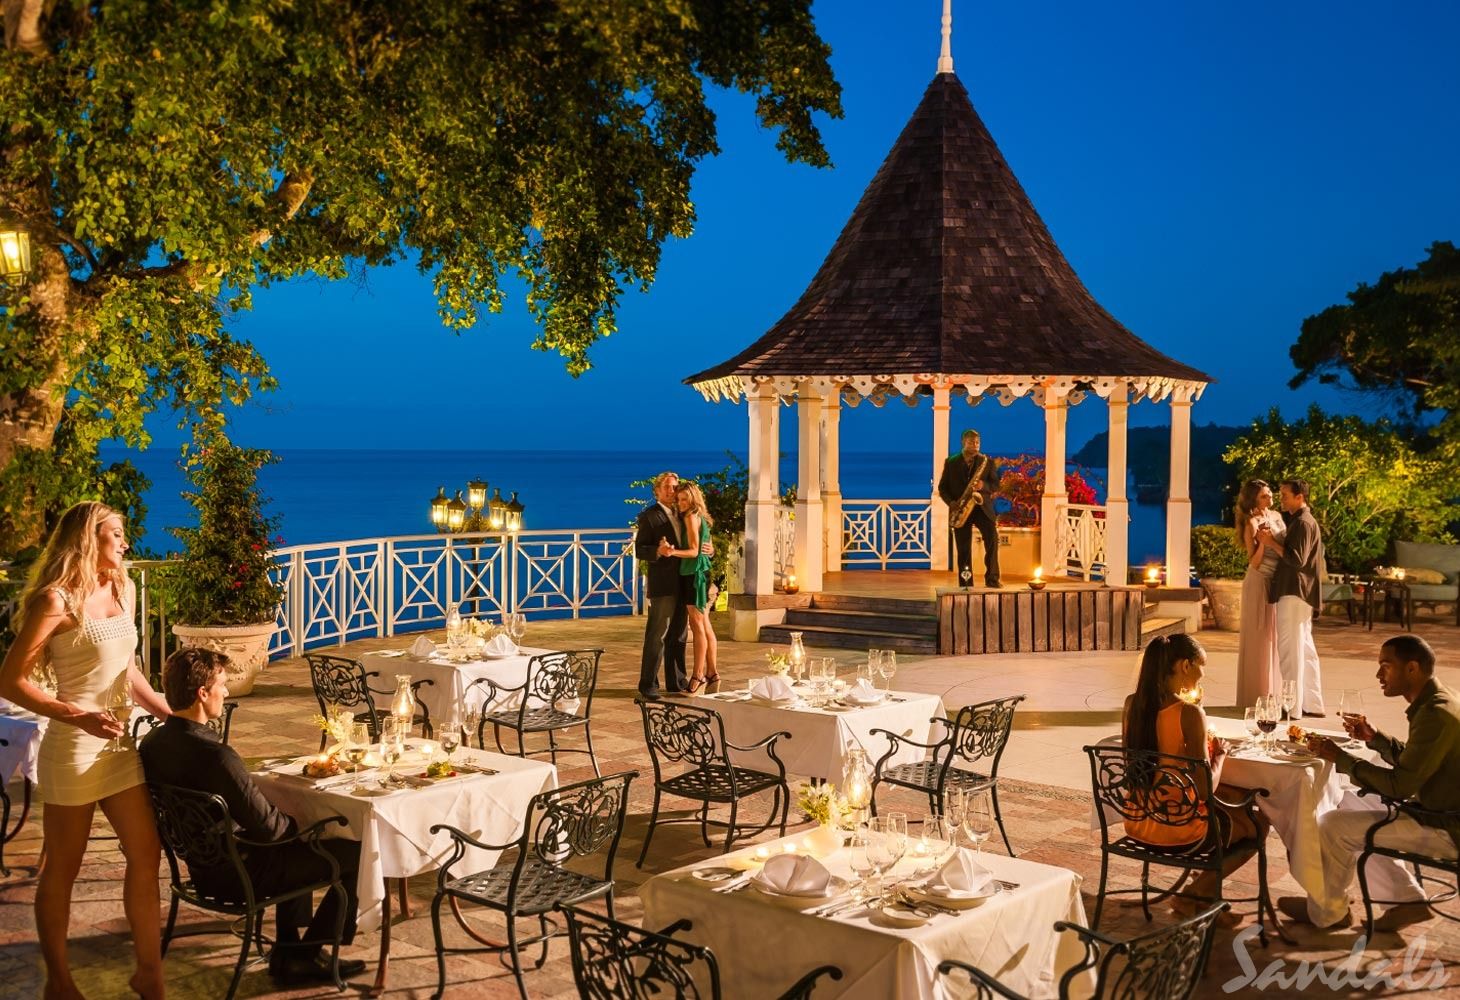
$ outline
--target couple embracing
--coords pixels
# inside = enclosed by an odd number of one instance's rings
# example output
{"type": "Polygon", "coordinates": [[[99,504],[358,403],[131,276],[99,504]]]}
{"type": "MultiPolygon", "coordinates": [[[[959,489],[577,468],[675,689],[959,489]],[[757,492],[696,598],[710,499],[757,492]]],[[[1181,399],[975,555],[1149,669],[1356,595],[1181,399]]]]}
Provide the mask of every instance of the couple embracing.
{"type": "Polygon", "coordinates": [[[672,694],[718,691],[717,642],[708,617],[711,585],[709,577],[713,547],[710,541],[711,518],[698,485],[680,482],[673,472],[663,472],[654,479],[655,502],[647,506],[636,518],[635,556],[646,564],[649,604],[638,691],[647,700],[659,697],[659,664],[663,661],[666,692],[672,694]],[[695,655],[692,677],[685,678],[685,632],[693,634],[695,655]]]}

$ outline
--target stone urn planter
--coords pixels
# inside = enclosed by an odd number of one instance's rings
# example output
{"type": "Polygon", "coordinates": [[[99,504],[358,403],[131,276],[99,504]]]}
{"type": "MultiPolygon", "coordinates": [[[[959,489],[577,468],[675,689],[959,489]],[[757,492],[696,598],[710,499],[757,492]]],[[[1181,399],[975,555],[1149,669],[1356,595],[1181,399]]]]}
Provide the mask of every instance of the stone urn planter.
{"type": "Polygon", "coordinates": [[[180,624],[173,625],[171,630],[178,639],[181,646],[210,649],[224,654],[230,658],[226,671],[226,681],[230,697],[246,696],[251,693],[258,674],[266,662],[269,642],[276,629],[276,623],[271,621],[266,623],[234,626],[198,627],[180,624]]]}
{"type": "Polygon", "coordinates": [[[1217,629],[1228,631],[1239,631],[1241,619],[1242,589],[1243,585],[1241,580],[1222,578],[1201,578],[1200,583],[1210,602],[1217,629]]]}

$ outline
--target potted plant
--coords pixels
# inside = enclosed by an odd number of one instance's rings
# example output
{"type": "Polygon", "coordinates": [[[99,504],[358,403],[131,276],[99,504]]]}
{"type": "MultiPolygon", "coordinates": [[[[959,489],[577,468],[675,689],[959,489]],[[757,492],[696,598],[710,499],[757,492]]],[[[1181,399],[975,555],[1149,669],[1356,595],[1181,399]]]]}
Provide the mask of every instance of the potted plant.
{"type": "Polygon", "coordinates": [[[283,589],[269,577],[274,564],[269,552],[278,519],[266,516],[255,483],[258,469],[277,460],[268,452],[222,442],[202,449],[189,463],[188,478],[194,490],[183,494],[199,513],[197,527],[171,529],[186,547],[173,576],[175,626],[171,629],[183,645],[209,648],[225,653],[230,659],[227,682],[231,695],[248,695],[266,658],[269,641],[274,632],[283,589]]]}
{"type": "Polygon", "coordinates": [[[1209,597],[1217,629],[1235,631],[1240,630],[1242,585],[1248,562],[1235,529],[1228,525],[1209,524],[1193,526],[1191,540],[1191,560],[1204,591],[1209,597]]]}

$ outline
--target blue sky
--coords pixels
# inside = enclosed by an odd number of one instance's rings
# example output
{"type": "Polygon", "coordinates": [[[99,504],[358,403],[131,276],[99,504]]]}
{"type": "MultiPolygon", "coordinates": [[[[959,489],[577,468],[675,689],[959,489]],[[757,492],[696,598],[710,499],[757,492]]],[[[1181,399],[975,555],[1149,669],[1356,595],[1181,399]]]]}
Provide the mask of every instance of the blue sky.
{"type": "MultiPolygon", "coordinates": [[[[958,77],[1065,254],[1096,298],[1139,337],[1219,379],[1193,411],[1196,422],[1244,423],[1273,404],[1294,416],[1315,399],[1330,408],[1359,409],[1363,401],[1318,388],[1290,392],[1288,350],[1304,317],[1338,301],[1357,283],[1419,260],[1433,240],[1460,240],[1460,59],[1460,3],[1388,5],[1330,2],[1196,4],[1051,2],[996,5],[955,0],[953,53],[958,77]]],[[[616,335],[593,350],[594,370],[573,380],[555,355],[531,351],[532,325],[520,302],[461,336],[439,326],[427,279],[407,266],[375,270],[366,284],[303,282],[263,291],[235,328],[262,350],[283,386],[235,415],[235,436],[244,443],[279,448],[745,448],[744,406],[709,405],[679,380],[741,350],[778,319],[808,283],[935,72],[940,0],[821,0],[813,8],[844,90],[845,118],[821,123],[835,168],[788,166],[753,120],[751,100],[715,94],[723,154],[701,165],[693,188],[700,221],[692,238],[667,244],[658,280],[648,293],[625,292],[616,335]]],[[[920,448],[931,427],[930,410],[862,407],[844,416],[843,450],[920,448]]],[[[955,427],[977,424],[994,452],[1040,447],[1043,422],[1031,404],[955,409],[955,427]]],[[[1071,414],[1072,448],[1105,424],[1104,407],[1095,400],[1071,414]]],[[[1166,423],[1168,409],[1144,404],[1133,408],[1133,424],[1166,423]]],[[[794,423],[788,411],[781,443],[794,451],[794,423]]]]}

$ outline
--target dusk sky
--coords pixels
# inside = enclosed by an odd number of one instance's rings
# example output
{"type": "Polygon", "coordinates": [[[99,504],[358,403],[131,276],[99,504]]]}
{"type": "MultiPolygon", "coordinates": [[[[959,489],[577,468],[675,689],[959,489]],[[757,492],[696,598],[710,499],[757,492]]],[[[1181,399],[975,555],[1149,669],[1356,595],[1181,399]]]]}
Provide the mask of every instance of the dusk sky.
{"type": "MultiPolygon", "coordinates": [[[[1055,2],[1001,5],[955,0],[953,45],[956,73],[1059,245],[1095,298],[1139,337],[1217,379],[1194,409],[1195,422],[1244,423],[1274,403],[1294,417],[1313,399],[1335,409],[1358,409],[1364,401],[1315,388],[1291,392],[1288,352],[1303,318],[1339,301],[1357,283],[1420,260],[1433,240],[1460,240],[1459,3],[1240,3],[1216,5],[1055,2]]],[[[236,439],[273,448],[746,448],[744,406],[706,403],[680,379],[737,353],[774,323],[803,291],[936,71],[940,1],[835,0],[813,8],[844,92],[845,118],[820,123],[835,166],[830,171],[787,165],[755,123],[749,98],[716,94],[722,156],[702,163],[693,186],[699,219],[693,238],[668,243],[655,286],[624,293],[617,334],[592,350],[593,370],[573,380],[556,355],[529,350],[534,333],[517,288],[512,308],[459,336],[438,324],[427,278],[403,266],[372,271],[367,284],[303,282],[262,292],[235,329],[260,347],[283,386],[235,416],[236,439]]],[[[928,440],[931,409],[894,405],[844,414],[843,450],[893,450],[928,440]]],[[[1007,452],[1042,444],[1042,420],[1027,401],[1005,409],[989,400],[975,410],[955,408],[954,427],[980,426],[989,450],[1007,452]]],[[[1072,414],[1071,447],[1105,425],[1104,405],[1095,399],[1072,414]]],[[[1133,424],[1167,423],[1167,407],[1135,406],[1133,424]]],[[[781,446],[794,451],[794,422],[787,411],[781,446]]]]}

